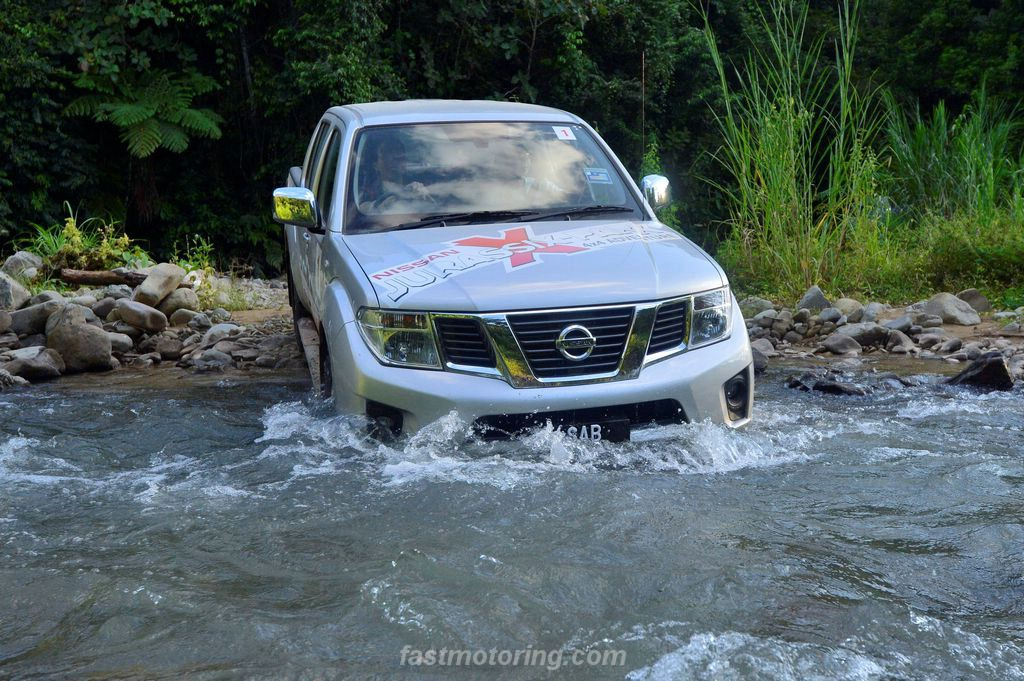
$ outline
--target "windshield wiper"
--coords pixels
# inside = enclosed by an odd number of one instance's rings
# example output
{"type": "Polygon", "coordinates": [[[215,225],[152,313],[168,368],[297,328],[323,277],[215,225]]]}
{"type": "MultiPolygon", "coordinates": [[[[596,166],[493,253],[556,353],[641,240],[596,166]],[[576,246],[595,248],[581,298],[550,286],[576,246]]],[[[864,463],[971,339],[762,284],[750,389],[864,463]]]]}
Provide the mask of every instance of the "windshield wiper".
{"type": "Polygon", "coordinates": [[[633,208],[622,206],[591,205],[580,207],[564,209],[543,214],[535,214],[529,217],[531,221],[541,221],[557,217],[570,217],[580,215],[594,214],[616,212],[633,212],[633,208]]]}
{"type": "Polygon", "coordinates": [[[430,215],[416,221],[400,224],[384,231],[394,231],[419,228],[440,224],[445,224],[457,222],[494,221],[505,221],[536,214],[538,211],[524,210],[496,210],[494,211],[480,211],[464,212],[430,215]]]}

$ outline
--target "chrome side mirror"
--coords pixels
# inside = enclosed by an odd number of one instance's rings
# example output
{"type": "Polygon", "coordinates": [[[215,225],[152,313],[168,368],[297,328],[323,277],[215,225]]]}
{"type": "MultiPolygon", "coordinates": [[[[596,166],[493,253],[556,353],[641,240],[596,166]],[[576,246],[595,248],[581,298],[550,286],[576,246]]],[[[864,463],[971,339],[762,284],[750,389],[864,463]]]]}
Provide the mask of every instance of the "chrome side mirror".
{"type": "Polygon", "coordinates": [[[273,208],[274,218],[277,222],[315,230],[319,228],[318,212],[314,195],[309,189],[302,187],[284,187],[273,190],[273,208]]]}
{"type": "Polygon", "coordinates": [[[645,197],[652,208],[656,210],[666,207],[671,202],[671,193],[669,180],[665,177],[660,175],[648,175],[643,178],[641,182],[641,187],[645,197]]]}

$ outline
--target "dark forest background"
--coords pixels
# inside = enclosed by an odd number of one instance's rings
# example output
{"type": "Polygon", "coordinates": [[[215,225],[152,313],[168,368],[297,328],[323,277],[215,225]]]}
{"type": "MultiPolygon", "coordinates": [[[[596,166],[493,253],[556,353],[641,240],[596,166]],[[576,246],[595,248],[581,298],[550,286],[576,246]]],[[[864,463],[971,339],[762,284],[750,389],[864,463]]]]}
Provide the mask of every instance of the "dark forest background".
{"type": "MultiPolygon", "coordinates": [[[[565,108],[592,122],[635,175],[658,166],[673,182],[681,227],[712,251],[729,233],[730,206],[709,180],[727,185],[731,179],[712,157],[723,137],[713,113],[722,111],[725,97],[706,40],[704,10],[725,62],[742,73],[744,61],[770,34],[760,14],[762,3],[724,0],[703,4],[665,0],[521,0],[517,2],[328,0],[202,2],[195,0],[87,1],[5,0],[0,20],[0,239],[10,243],[35,225],[58,223],[65,215],[64,202],[85,214],[111,218],[154,253],[165,253],[188,236],[199,234],[216,245],[216,255],[273,274],[282,262],[279,229],[269,218],[269,193],[300,160],[316,120],[328,106],[358,101],[415,98],[508,99],[565,108]]],[[[1024,4],[1017,0],[908,2],[904,0],[863,0],[859,6],[859,39],[854,80],[859,89],[883,88],[907,111],[931,112],[942,101],[952,120],[972,102],[983,83],[988,97],[1012,107],[1024,99],[1024,4]]],[[[825,42],[818,58],[830,63],[840,15],[836,2],[811,2],[806,29],[825,42]]]]}

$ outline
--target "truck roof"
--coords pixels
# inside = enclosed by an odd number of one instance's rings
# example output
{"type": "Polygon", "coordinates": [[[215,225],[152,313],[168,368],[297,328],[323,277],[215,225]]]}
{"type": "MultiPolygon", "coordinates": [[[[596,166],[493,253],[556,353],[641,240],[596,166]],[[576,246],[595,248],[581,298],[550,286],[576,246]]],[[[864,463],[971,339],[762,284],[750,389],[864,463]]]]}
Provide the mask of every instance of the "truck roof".
{"type": "Polygon", "coordinates": [[[474,121],[544,121],[578,123],[583,122],[572,114],[553,108],[530,104],[498,101],[476,100],[423,100],[392,101],[352,104],[333,108],[329,111],[343,118],[354,118],[362,125],[389,125],[411,123],[474,121]]]}

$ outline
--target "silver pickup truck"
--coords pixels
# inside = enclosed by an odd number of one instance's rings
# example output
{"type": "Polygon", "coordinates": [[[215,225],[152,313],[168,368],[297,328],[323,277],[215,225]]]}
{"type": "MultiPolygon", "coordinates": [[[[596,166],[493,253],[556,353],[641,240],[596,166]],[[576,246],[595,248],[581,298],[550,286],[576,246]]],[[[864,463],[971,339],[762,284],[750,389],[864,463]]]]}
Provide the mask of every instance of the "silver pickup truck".
{"type": "Polygon", "coordinates": [[[586,122],[564,111],[524,104],[476,101],[408,101],[349,105],[328,109],[313,134],[303,165],[291,169],[287,186],[274,191],[274,215],[286,229],[291,302],[298,323],[318,332],[322,389],[343,413],[362,414],[393,432],[414,431],[454,411],[484,437],[508,436],[549,423],[580,439],[627,440],[631,431],[653,424],[706,420],[735,427],[749,422],[753,395],[752,361],[745,326],[723,270],[705,251],[658,221],[652,209],[668,202],[668,181],[660,176],[644,177],[641,191],[606,144],[586,122]]]}

